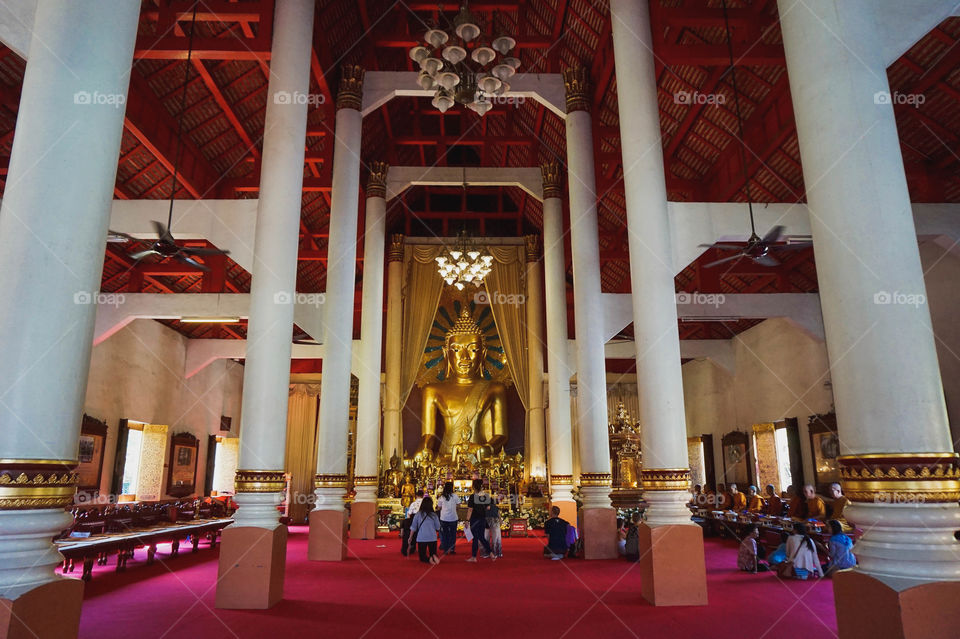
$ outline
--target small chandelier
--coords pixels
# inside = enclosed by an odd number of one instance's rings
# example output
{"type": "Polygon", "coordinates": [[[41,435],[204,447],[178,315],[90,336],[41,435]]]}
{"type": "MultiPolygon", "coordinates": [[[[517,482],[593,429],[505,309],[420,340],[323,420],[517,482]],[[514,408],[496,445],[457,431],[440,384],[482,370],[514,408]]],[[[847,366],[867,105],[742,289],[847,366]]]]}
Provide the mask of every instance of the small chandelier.
{"type": "Polygon", "coordinates": [[[431,104],[444,113],[456,103],[463,104],[482,116],[493,107],[493,100],[511,90],[508,81],[516,72],[521,63],[518,58],[506,55],[516,46],[515,38],[501,31],[492,37],[482,31],[478,18],[468,9],[468,3],[464,1],[457,16],[443,29],[438,26],[429,29],[423,37],[427,46],[419,45],[410,49],[409,57],[420,66],[418,82],[422,89],[435,91],[431,104]]]}
{"type": "Polygon", "coordinates": [[[461,231],[458,235],[455,244],[447,249],[445,253],[435,258],[437,263],[439,275],[447,284],[453,286],[459,290],[463,290],[467,285],[472,283],[475,287],[480,287],[484,279],[491,269],[493,257],[483,251],[469,239],[465,231],[461,231]]]}

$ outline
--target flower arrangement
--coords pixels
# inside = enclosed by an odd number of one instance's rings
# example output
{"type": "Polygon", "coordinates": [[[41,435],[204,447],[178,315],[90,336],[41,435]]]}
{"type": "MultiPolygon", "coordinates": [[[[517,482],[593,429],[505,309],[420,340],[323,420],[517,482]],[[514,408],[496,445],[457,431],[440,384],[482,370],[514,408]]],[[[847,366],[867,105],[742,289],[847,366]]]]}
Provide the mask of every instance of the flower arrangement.
{"type": "Polygon", "coordinates": [[[515,517],[524,518],[528,519],[528,524],[530,528],[543,528],[545,521],[549,518],[549,514],[546,508],[540,507],[534,507],[532,508],[521,508],[515,517]]]}

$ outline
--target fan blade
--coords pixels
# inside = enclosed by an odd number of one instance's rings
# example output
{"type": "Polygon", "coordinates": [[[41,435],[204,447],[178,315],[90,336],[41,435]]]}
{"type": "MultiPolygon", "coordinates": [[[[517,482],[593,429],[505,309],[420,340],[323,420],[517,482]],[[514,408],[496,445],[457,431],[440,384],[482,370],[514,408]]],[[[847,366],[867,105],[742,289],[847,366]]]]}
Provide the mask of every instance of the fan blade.
{"type": "Polygon", "coordinates": [[[148,255],[155,254],[157,253],[152,249],[148,249],[146,250],[137,252],[132,254],[128,254],[129,258],[135,261],[139,261],[148,255]]]}
{"type": "Polygon", "coordinates": [[[736,255],[720,259],[710,263],[704,265],[703,268],[710,268],[733,260],[737,260],[745,256],[741,253],[736,255]]]}
{"type": "Polygon", "coordinates": [[[152,224],[157,234],[159,239],[163,240],[164,239],[170,241],[171,243],[175,241],[169,229],[165,225],[160,222],[156,221],[152,221],[152,224]]]}
{"type": "Polygon", "coordinates": [[[775,267],[780,265],[780,262],[771,256],[769,255],[764,255],[753,258],[754,263],[764,266],[771,267],[775,267]]]}
{"type": "Polygon", "coordinates": [[[192,255],[225,255],[229,254],[229,250],[223,250],[214,248],[196,247],[181,247],[181,253],[192,255]]]}
{"type": "Polygon", "coordinates": [[[128,234],[122,232],[118,232],[108,229],[108,237],[112,236],[132,241],[138,241],[138,239],[128,234]]]}
{"type": "Polygon", "coordinates": [[[762,243],[768,244],[777,242],[780,237],[782,232],[785,227],[781,225],[777,225],[772,228],[762,239],[762,243]]]}
{"type": "Polygon", "coordinates": [[[723,250],[735,250],[740,251],[744,248],[743,245],[738,245],[722,243],[718,243],[711,245],[699,245],[702,247],[709,247],[718,249],[723,250]]]}
{"type": "Polygon", "coordinates": [[[188,256],[181,254],[176,254],[175,259],[203,271],[209,271],[210,269],[206,266],[188,256]]]}
{"type": "Polygon", "coordinates": [[[800,250],[809,248],[813,246],[812,242],[801,242],[803,243],[786,244],[780,245],[776,245],[769,247],[773,250],[781,251],[800,250]]]}

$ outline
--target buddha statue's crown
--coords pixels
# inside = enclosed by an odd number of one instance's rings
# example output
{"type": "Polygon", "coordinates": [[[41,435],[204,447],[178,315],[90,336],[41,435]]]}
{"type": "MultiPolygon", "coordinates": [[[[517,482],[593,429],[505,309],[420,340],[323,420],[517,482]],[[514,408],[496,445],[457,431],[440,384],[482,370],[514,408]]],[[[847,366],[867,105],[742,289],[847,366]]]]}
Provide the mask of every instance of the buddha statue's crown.
{"type": "Polygon", "coordinates": [[[482,338],[483,334],[481,330],[468,309],[465,306],[461,311],[457,320],[453,326],[446,334],[446,339],[458,335],[475,335],[482,338]]]}

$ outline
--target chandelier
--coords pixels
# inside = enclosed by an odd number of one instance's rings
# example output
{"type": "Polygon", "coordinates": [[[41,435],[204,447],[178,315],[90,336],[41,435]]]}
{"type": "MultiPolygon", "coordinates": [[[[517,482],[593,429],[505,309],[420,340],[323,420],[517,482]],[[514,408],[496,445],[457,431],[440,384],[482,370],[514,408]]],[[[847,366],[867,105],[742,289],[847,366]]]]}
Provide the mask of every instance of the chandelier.
{"type": "Polygon", "coordinates": [[[476,287],[480,287],[484,279],[491,269],[493,257],[480,250],[468,237],[465,230],[458,234],[455,244],[447,249],[445,253],[435,258],[440,276],[448,284],[462,291],[470,282],[476,287]]]}
{"type": "MultiPolygon", "coordinates": [[[[424,90],[435,90],[431,104],[444,113],[456,103],[463,104],[482,116],[493,107],[493,100],[510,91],[509,79],[515,74],[521,63],[518,58],[506,55],[516,46],[516,39],[500,30],[491,39],[490,34],[484,33],[477,18],[468,8],[468,3],[464,1],[458,14],[445,28],[435,25],[426,32],[423,39],[428,46],[418,45],[410,49],[409,56],[420,68],[418,83],[424,90]]],[[[445,19],[441,12],[440,19],[445,19]]]]}

